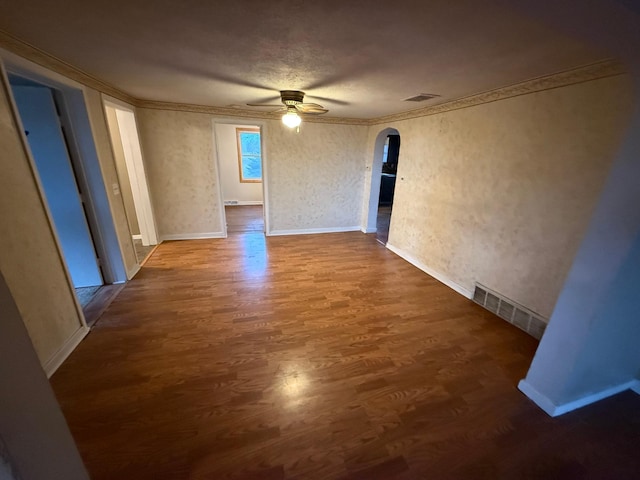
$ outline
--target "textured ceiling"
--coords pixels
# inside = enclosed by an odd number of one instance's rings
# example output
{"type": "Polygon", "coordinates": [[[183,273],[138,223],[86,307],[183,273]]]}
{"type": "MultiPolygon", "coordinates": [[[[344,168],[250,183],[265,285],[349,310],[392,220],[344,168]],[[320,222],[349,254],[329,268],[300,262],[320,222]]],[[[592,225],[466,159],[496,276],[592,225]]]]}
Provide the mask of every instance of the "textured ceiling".
{"type": "Polygon", "coordinates": [[[0,0],[0,29],[140,99],[223,107],[277,99],[278,89],[300,89],[307,92],[306,100],[323,104],[330,109],[329,116],[371,118],[431,105],[607,59],[607,53],[573,39],[509,8],[509,2],[496,0],[377,1],[277,1],[253,0],[217,1],[120,0],[102,1],[78,0],[31,0],[27,2],[0,0]],[[437,99],[422,103],[402,102],[422,92],[441,95],[437,99]]]}

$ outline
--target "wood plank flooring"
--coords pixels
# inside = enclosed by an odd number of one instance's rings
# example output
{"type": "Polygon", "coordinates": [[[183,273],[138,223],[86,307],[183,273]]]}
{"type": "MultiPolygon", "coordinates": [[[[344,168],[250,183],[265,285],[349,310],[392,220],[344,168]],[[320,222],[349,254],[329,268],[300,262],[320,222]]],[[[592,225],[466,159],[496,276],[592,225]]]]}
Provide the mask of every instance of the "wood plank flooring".
{"type": "Polygon", "coordinates": [[[628,392],[556,419],[549,418],[516,389],[534,354],[537,341],[449,289],[379,245],[374,235],[348,233],[264,238],[261,234],[236,235],[222,239],[162,243],[134,280],[123,289],[79,347],[52,378],[52,384],[93,480],[166,479],[524,479],[630,479],[639,477],[640,405],[639,396],[628,392]]]}
{"type": "Polygon", "coordinates": [[[231,206],[225,206],[225,213],[227,225],[227,232],[230,234],[252,232],[264,232],[264,226],[263,205],[233,205],[231,206]]]}

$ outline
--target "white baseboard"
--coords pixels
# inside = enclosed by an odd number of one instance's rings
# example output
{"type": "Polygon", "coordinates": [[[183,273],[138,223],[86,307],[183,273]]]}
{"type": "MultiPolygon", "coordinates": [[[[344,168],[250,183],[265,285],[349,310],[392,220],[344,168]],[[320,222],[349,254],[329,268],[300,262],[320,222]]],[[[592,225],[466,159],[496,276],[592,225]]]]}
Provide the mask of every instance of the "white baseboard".
{"type": "Polygon", "coordinates": [[[622,392],[631,389],[637,393],[640,389],[640,380],[634,380],[615,386],[606,389],[563,404],[557,405],[552,402],[549,398],[540,392],[523,378],[518,385],[518,389],[550,416],[555,417],[569,412],[622,392]]]}
{"type": "Polygon", "coordinates": [[[364,227],[360,229],[362,232],[366,234],[375,233],[377,232],[377,228],[373,227],[369,228],[364,227]]]}
{"type": "Polygon", "coordinates": [[[226,238],[226,235],[222,232],[206,232],[202,233],[192,233],[176,234],[172,234],[162,235],[161,238],[162,241],[173,240],[188,240],[201,239],[222,238],[226,238]]]}
{"type": "Polygon", "coordinates": [[[132,235],[132,238],[135,240],[142,240],[142,235],[140,234],[136,234],[138,235],[132,235]]]}
{"type": "Polygon", "coordinates": [[[416,267],[423,271],[445,285],[467,298],[471,299],[473,296],[473,292],[454,282],[442,274],[433,270],[429,267],[425,265],[408,253],[388,243],[387,242],[386,247],[393,252],[416,267]]]}
{"type": "Polygon", "coordinates": [[[263,201],[243,201],[240,200],[236,201],[226,201],[224,202],[224,206],[256,206],[260,205],[261,206],[263,205],[263,201]],[[232,203],[227,203],[229,202],[234,202],[232,203]]]}
{"type": "Polygon", "coordinates": [[[356,231],[360,231],[360,226],[354,226],[352,227],[341,227],[319,228],[310,229],[288,230],[273,230],[266,235],[269,236],[273,236],[296,235],[312,234],[335,233],[349,232],[356,231]]]}
{"type": "Polygon", "coordinates": [[[60,366],[79,344],[88,333],[90,330],[87,326],[82,325],[71,335],[54,355],[44,363],[43,368],[48,378],[50,378],[60,366]]]}

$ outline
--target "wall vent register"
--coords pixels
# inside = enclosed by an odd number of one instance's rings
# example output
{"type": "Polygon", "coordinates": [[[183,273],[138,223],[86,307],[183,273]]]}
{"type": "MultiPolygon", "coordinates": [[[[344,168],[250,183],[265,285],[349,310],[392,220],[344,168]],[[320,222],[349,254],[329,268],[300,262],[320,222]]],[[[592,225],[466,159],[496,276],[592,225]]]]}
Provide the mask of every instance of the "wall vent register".
{"type": "Polygon", "coordinates": [[[547,324],[546,319],[532,311],[501,295],[477,283],[473,297],[473,301],[505,320],[524,331],[528,333],[535,338],[540,339],[543,334],[547,324]]]}

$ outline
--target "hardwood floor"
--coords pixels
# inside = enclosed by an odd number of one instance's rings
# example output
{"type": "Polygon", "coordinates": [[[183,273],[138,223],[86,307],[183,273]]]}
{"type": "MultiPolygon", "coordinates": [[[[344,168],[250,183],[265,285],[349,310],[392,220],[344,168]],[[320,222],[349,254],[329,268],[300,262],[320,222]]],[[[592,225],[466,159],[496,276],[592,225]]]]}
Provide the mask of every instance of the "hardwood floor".
{"type": "Polygon", "coordinates": [[[110,285],[104,285],[98,290],[96,294],[87,305],[83,307],[83,311],[87,325],[90,327],[97,321],[120,291],[124,288],[124,284],[112,284],[110,285]]]}
{"type": "Polygon", "coordinates": [[[639,478],[640,397],[629,392],[552,420],[515,388],[524,376],[538,344],[533,338],[472,303],[391,253],[377,242],[374,235],[350,233],[265,238],[262,234],[234,235],[224,239],[162,243],[137,276],[122,291],[82,343],[51,380],[92,479],[168,479],[496,479],[622,479],[639,478]]]}
{"type": "Polygon", "coordinates": [[[264,228],[263,205],[235,205],[233,206],[225,206],[225,213],[227,225],[227,231],[229,234],[253,232],[264,232],[264,228]]]}

